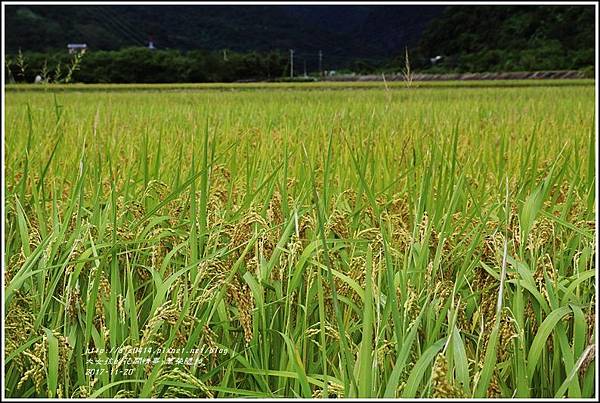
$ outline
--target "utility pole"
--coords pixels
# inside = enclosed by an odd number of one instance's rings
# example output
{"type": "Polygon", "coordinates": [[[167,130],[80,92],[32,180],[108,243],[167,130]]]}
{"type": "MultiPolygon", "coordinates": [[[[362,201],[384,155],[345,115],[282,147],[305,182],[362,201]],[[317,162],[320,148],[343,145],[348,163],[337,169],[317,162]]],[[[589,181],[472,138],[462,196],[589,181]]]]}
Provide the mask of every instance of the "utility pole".
{"type": "Polygon", "coordinates": [[[306,62],[306,59],[303,59],[304,65],[304,76],[306,79],[307,75],[306,62]]]}
{"type": "Polygon", "coordinates": [[[227,49],[223,49],[223,59],[224,61],[228,61],[227,54],[227,49]]]}
{"type": "Polygon", "coordinates": [[[293,67],[294,55],[294,50],[292,49],[290,49],[290,78],[293,78],[293,73],[294,69],[293,67]]]}
{"type": "Polygon", "coordinates": [[[321,77],[323,75],[322,70],[322,52],[323,51],[319,50],[319,73],[321,77]]]}

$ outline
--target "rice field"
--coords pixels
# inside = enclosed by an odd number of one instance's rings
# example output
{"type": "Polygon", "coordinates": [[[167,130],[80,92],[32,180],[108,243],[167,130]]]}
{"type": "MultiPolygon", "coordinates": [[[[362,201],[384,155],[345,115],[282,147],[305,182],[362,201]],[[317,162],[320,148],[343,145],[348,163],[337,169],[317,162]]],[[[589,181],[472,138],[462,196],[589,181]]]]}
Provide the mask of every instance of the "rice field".
{"type": "Polygon", "coordinates": [[[145,86],[117,90],[113,87],[44,89],[9,87],[6,93],[4,215],[4,392],[7,397],[107,398],[112,397],[316,397],[595,397],[596,235],[594,81],[575,81],[556,85],[431,85],[420,88],[365,83],[348,90],[342,85],[276,85],[239,91],[243,86],[173,88],[145,86]]]}

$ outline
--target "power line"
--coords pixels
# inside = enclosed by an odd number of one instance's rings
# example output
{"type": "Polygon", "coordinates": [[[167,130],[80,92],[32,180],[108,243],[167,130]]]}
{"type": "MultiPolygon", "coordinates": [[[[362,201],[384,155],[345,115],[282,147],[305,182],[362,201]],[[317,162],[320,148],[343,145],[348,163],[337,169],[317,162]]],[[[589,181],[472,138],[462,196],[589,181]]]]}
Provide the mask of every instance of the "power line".
{"type": "Polygon", "coordinates": [[[95,9],[98,13],[93,13],[91,8],[82,7],[82,9],[86,10],[90,16],[94,17],[98,22],[110,31],[118,32],[121,35],[126,39],[131,41],[135,44],[140,41],[126,32],[113,21],[111,17],[104,14],[100,12],[100,8],[96,7],[95,9]]]}
{"type": "Polygon", "coordinates": [[[113,12],[113,10],[109,7],[103,7],[102,10],[107,15],[112,18],[113,22],[117,25],[120,26],[123,32],[127,32],[140,43],[145,45],[145,39],[144,35],[140,34],[139,33],[136,28],[132,27],[127,21],[117,14],[113,12]]]}
{"type": "Polygon", "coordinates": [[[92,16],[102,25],[107,28],[109,32],[113,32],[118,34],[124,39],[132,43],[137,45],[139,43],[144,44],[144,42],[130,32],[126,30],[118,23],[116,18],[107,12],[106,7],[98,6],[94,7],[84,8],[88,13],[92,16]]]}

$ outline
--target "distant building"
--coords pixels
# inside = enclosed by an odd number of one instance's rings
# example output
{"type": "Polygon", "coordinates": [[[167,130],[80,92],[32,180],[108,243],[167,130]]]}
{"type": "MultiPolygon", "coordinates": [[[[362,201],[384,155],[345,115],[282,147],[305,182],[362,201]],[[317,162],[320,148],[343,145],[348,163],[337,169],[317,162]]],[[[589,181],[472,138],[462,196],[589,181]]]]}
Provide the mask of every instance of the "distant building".
{"type": "Polygon", "coordinates": [[[70,55],[71,54],[78,52],[84,53],[87,49],[87,44],[68,44],[67,47],[70,55]]]}
{"type": "Polygon", "coordinates": [[[148,34],[148,43],[147,48],[152,50],[157,48],[156,47],[154,41],[154,37],[151,33],[149,36],[148,34]]]}
{"type": "Polygon", "coordinates": [[[435,64],[444,58],[442,57],[444,56],[437,55],[439,56],[436,56],[432,58],[430,58],[430,60],[431,64],[435,64]]]}

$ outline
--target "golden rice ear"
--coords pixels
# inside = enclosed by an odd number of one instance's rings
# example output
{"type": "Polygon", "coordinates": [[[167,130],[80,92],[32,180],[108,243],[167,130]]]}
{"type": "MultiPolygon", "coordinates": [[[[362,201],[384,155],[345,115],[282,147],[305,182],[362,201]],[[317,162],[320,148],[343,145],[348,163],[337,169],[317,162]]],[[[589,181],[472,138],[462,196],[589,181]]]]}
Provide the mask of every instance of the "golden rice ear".
{"type": "Polygon", "coordinates": [[[281,195],[278,190],[275,190],[271,199],[269,203],[269,206],[267,210],[267,219],[271,226],[275,226],[283,224],[284,220],[283,213],[281,205],[282,200],[281,195]]]}
{"type": "Polygon", "coordinates": [[[497,371],[495,370],[487,390],[487,397],[490,398],[497,398],[501,396],[501,392],[497,371]]]}
{"type": "MultiPolygon", "coordinates": [[[[10,355],[28,340],[35,330],[34,326],[35,320],[32,310],[32,302],[31,297],[25,295],[17,290],[12,300],[5,308],[4,328],[5,334],[4,343],[5,341],[5,353],[8,357],[10,355]]],[[[26,360],[24,354],[17,354],[14,358],[17,367],[22,374],[27,366],[26,360]]]]}
{"type": "Polygon", "coordinates": [[[588,340],[589,345],[584,351],[585,357],[582,362],[579,372],[580,376],[584,375],[589,367],[595,362],[596,358],[596,345],[592,339],[588,340]]]}
{"type": "Polygon", "coordinates": [[[83,305],[83,301],[82,301],[79,288],[75,287],[76,288],[68,289],[67,292],[66,309],[67,315],[71,321],[75,321],[80,310],[83,305]]]}
{"type": "MultiPolygon", "coordinates": [[[[496,358],[498,362],[502,362],[507,358],[509,354],[512,350],[512,338],[517,337],[514,319],[510,316],[510,312],[506,308],[502,308],[502,311],[500,313],[499,328],[499,340],[497,344],[496,354],[496,358]]],[[[489,335],[486,336],[489,338],[489,335]]]]}
{"type": "Polygon", "coordinates": [[[344,210],[340,210],[336,209],[330,216],[327,222],[326,227],[326,231],[331,231],[337,235],[341,239],[349,239],[351,236],[350,230],[348,226],[348,212],[344,210]]]}
{"type": "MultiPolygon", "coordinates": [[[[32,379],[37,393],[47,397],[46,374],[48,366],[48,337],[45,333],[39,342],[35,343],[32,349],[24,351],[24,355],[29,358],[30,368],[24,373],[23,377],[17,385],[17,389],[21,388],[28,379],[32,379]]],[[[69,372],[69,368],[68,361],[73,349],[67,338],[58,332],[52,332],[58,343],[58,377],[63,376],[69,372]]]]}
{"type": "Polygon", "coordinates": [[[447,361],[443,353],[438,353],[435,360],[432,370],[431,380],[433,389],[433,398],[446,398],[451,396],[452,390],[446,378],[448,369],[447,366],[447,361]]]}
{"type": "Polygon", "coordinates": [[[252,321],[254,304],[254,300],[249,286],[245,282],[242,286],[236,276],[230,283],[227,291],[229,296],[233,299],[236,304],[238,312],[238,319],[243,330],[245,343],[247,345],[251,342],[253,335],[252,321]]]}

